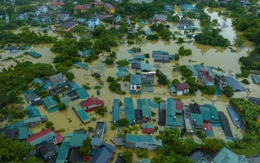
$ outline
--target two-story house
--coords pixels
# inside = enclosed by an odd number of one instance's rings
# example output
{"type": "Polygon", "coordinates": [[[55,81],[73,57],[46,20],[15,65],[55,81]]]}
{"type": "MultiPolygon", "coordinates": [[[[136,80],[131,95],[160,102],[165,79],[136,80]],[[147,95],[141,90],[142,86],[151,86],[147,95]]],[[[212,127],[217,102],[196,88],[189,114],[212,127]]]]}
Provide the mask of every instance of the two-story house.
{"type": "Polygon", "coordinates": [[[201,68],[199,73],[199,77],[202,83],[207,86],[214,86],[214,80],[207,69],[203,68],[201,68]]]}
{"type": "Polygon", "coordinates": [[[109,12],[110,14],[114,14],[115,12],[115,7],[108,3],[106,3],[105,2],[104,7],[108,13],[109,12]]]}
{"type": "Polygon", "coordinates": [[[130,81],[130,94],[141,94],[142,90],[142,79],[141,75],[137,75],[133,74],[132,76],[131,74],[130,81]]]}

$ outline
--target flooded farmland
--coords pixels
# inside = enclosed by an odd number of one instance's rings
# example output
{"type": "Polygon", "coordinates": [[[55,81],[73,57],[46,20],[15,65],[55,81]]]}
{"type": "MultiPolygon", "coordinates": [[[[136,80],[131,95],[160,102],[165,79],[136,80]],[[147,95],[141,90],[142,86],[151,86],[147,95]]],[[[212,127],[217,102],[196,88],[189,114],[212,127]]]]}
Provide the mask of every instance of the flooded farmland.
{"type": "MultiPolygon", "coordinates": [[[[142,44],[132,45],[123,44],[115,48],[111,49],[117,53],[117,60],[126,59],[130,59],[134,56],[127,51],[134,47],[140,47],[142,51],[141,53],[147,53],[151,54],[153,50],[161,50],[169,52],[171,54],[177,54],[180,46],[183,46],[192,50],[192,56],[188,57],[181,57],[179,61],[172,61],[169,63],[155,63],[151,56],[148,60],[153,67],[153,71],[158,67],[171,80],[175,78],[181,79],[179,72],[172,72],[172,66],[176,63],[183,65],[203,64],[206,66],[210,66],[219,67],[224,70],[225,75],[235,76],[236,73],[240,73],[240,66],[238,62],[238,59],[243,56],[247,56],[252,49],[252,45],[250,42],[246,42],[245,47],[233,52],[229,49],[225,49],[220,47],[214,47],[192,43],[177,44],[173,39],[171,42],[158,41],[154,42],[147,41],[142,44]]],[[[116,77],[116,73],[118,72],[116,65],[111,66],[107,66],[102,62],[106,57],[107,53],[103,53],[98,61],[94,61],[93,63],[87,63],[90,68],[86,71],[72,66],[71,70],[75,77],[74,81],[79,85],[88,84],[92,89],[88,90],[89,96],[97,97],[103,100],[109,112],[112,110],[112,103],[115,98],[120,99],[122,102],[125,97],[132,97],[136,107],[136,98],[144,98],[153,99],[154,97],[169,98],[179,98],[187,105],[195,101],[199,104],[210,103],[214,100],[218,111],[224,112],[229,120],[230,126],[234,136],[242,138],[243,131],[234,126],[226,109],[229,99],[223,96],[210,96],[204,95],[199,91],[193,96],[174,96],[169,93],[168,87],[158,86],[156,80],[153,86],[153,93],[144,92],[140,95],[129,95],[129,82],[121,82],[122,90],[126,91],[127,95],[120,95],[110,92],[106,80],[110,76],[116,77]],[[97,90],[92,88],[98,84],[97,80],[90,75],[95,72],[101,74],[101,80],[106,82],[100,90],[100,95],[97,96],[97,90]]],[[[53,122],[56,129],[64,128],[68,132],[73,132],[73,130],[81,128],[88,129],[88,127],[95,127],[96,123],[95,121],[86,124],[82,124],[76,113],[72,109],[72,105],[81,102],[79,101],[73,101],[65,112],[60,112],[48,113],[42,106],[38,108],[42,115],[48,115],[49,120],[53,122]]],[[[3,58],[13,57],[20,61],[30,61],[34,63],[40,62],[52,64],[52,61],[55,56],[50,50],[53,44],[46,44],[48,45],[33,46],[29,49],[42,54],[42,58],[35,59],[28,55],[23,55],[24,51],[10,54],[4,51],[0,53],[3,58]]],[[[221,34],[232,42],[238,33],[232,28],[232,20],[228,18],[222,18],[218,16],[218,12],[208,12],[212,20],[217,18],[219,24],[225,24],[221,31],[221,34]]],[[[108,141],[114,137],[116,131],[110,130],[111,124],[111,115],[107,114],[103,117],[101,117],[93,112],[89,112],[90,117],[95,117],[98,121],[107,121],[107,130],[105,134],[105,141],[108,141]]],[[[254,84],[250,78],[248,78],[251,84],[244,86],[251,90],[250,96],[259,97],[260,87],[254,84]]],[[[217,127],[212,128],[216,137],[225,140],[223,130],[217,127]]],[[[0,64],[1,70],[4,66],[6,68],[17,63],[13,60],[6,61],[2,61],[0,64]]],[[[234,97],[246,97],[248,93],[244,92],[236,92],[234,97]]],[[[36,133],[42,130],[44,124],[31,129],[36,133]]],[[[128,66],[127,68],[130,73],[137,72],[128,66]]],[[[177,31],[177,28],[173,26],[172,31],[177,31]]],[[[152,109],[157,114],[158,116],[158,109],[152,109]]],[[[49,35],[57,35],[52,32],[48,32],[49,35]]],[[[159,130],[163,130],[163,127],[159,126],[159,130]]],[[[125,149],[119,148],[118,151],[121,151],[125,149]]],[[[143,28],[148,29],[147,25],[143,28]]],[[[197,21],[195,24],[199,24],[197,21]]]]}

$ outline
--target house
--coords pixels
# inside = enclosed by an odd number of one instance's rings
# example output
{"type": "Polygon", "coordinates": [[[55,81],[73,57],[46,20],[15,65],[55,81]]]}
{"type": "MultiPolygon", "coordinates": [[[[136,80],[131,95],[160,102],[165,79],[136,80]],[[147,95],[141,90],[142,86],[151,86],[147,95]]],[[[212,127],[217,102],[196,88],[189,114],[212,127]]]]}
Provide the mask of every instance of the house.
{"type": "Polygon", "coordinates": [[[128,29],[127,33],[130,34],[134,34],[136,30],[136,29],[135,25],[133,25],[128,29]]]}
{"type": "Polygon", "coordinates": [[[51,82],[51,87],[48,89],[52,89],[59,88],[68,84],[68,81],[66,79],[64,74],[60,72],[60,73],[53,75],[49,77],[49,82],[51,82]]]}
{"type": "Polygon", "coordinates": [[[85,111],[81,106],[80,104],[76,104],[72,106],[72,108],[76,113],[82,122],[82,123],[86,123],[91,121],[90,117],[88,115],[85,111]]]}
{"type": "Polygon", "coordinates": [[[125,115],[128,120],[128,124],[130,125],[135,123],[135,114],[133,100],[132,98],[124,98],[125,114],[125,115]]]}
{"type": "Polygon", "coordinates": [[[47,120],[47,117],[45,116],[41,117],[36,117],[24,119],[17,122],[9,125],[4,128],[5,132],[6,131],[10,129],[22,126],[28,126],[29,128],[32,127],[39,125],[42,122],[47,120]],[[45,119],[41,119],[43,118],[45,117],[45,119]]]}
{"type": "Polygon", "coordinates": [[[105,122],[100,122],[102,121],[98,122],[97,121],[95,129],[94,134],[91,141],[91,145],[93,149],[98,149],[101,145],[103,141],[104,134],[105,128],[105,124],[106,126],[105,122]]]}
{"type": "Polygon", "coordinates": [[[119,15],[115,17],[115,24],[119,24],[120,23],[122,19],[120,15],[119,15]]]}
{"type": "Polygon", "coordinates": [[[228,76],[220,75],[221,76],[217,76],[217,80],[216,78],[218,86],[219,87],[221,91],[223,91],[227,85],[231,86],[234,92],[235,91],[244,91],[245,89],[241,84],[239,81],[232,77],[228,76]]]}
{"type": "Polygon", "coordinates": [[[69,149],[67,161],[71,163],[76,163],[80,162],[78,163],[85,162],[89,162],[86,160],[86,156],[82,155],[77,148],[74,147],[69,149]]]}
{"type": "Polygon", "coordinates": [[[131,26],[131,22],[130,18],[126,17],[126,20],[127,26],[131,26]]]}
{"type": "Polygon", "coordinates": [[[38,9],[39,12],[40,10],[40,13],[46,13],[48,10],[49,9],[45,6],[40,6],[38,9]]]}
{"type": "Polygon", "coordinates": [[[191,114],[191,110],[189,109],[185,109],[183,110],[184,112],[184,119],[186,131],[186,134],[192,134],[196,133],[194,131],[194,127],[193,125],[194,121],[192,119],[191,114]]]}
{"type": "Polygon", "coordinates": [[[42,131],[29,137],[27,140],[27,142],[34,146],[41,144],[43,144],[47,142],[50,142],[55,138],[56,134],[49,128],[47,129],[42,131]]]}
{"type": "Polygon", "coordinates": [[[78,95],[80,100],[82,101],[85,100],[89,98],[89,94],[88,93],[86,90],[87,89],[85,89],[81,87],[81,88],[76,89],[75,91],[77,95],[78,95]]]}
{"type": "Polygon", "coordinates": [[[165,51],[157,50],[153,50],[152,52],[152,56],[153,58],[165,56],[168,56],[168,61],[169,59],[169,53],[165,51]]]}
{"type": "Polygon", "coordinates": [[[23,93],[26,99],[30,105],[36,105],[38,106],[42,104],[42,100],[36,93],[34,89],[32,89],[30,90],[24,91],[23,93]]]}
{"type": "Polygon", "coordinates": [[[104,5],[104,3],[100,1],[95,1],[97,2],[93,2],[90,4],[94,7],[103,7],[104,5]]]}
{"type": "Polygon", "coordinates": [[[149,84],[154,83],[154,79],[155,79],[156,72],[143,72],[141,75],[142,84],[149,84]]]}
{"type": "Polygon", "coordinates": [[[216,163],[225,163],[223,162],[228,163],[249,163],[249,162],[246,158],[245,156],[240,156],[230,150],[225,147],[223,147],[214,157],[211,162],[216,163]]]}
{"type": "Polygon", "coordinates": [[[164,23],[168,20],[167,19],[168,16],[164,14],[155,14],[151,19],[150,17],[150,21],[149,19],[150,23],[154,24],[155,23],[164,23]]]}
{"type": "Polygon", "coordinates": [[[140,124],[139,126],[141,130],[142,128],[142,132],[145,133],[150,134],[154,134],[154,126],[150,123],[143,123],[145,124],[140,124]]]}
{"type": "Polygon", "coordinates": [[[136,109],[134,110],[135,112],[135,123],[140,124],[144,123],[143,122],[142,110],[140,109],[136,109]]]}
{"type": "Polygon", "coordinates": [[[58,152],[58,147],[52,143],[48,143],[44,144],[37,149],[37,150],[44,159],[47,160],[54,157],[58,152]]]}
{"type": "Polygon", "coordinates": [[[67,134],[64,138],[64,139],[59,149],[58,155],[56,159],[56,163],[62,163],[66,162],[67,156],[68,158],[68,153],[70,148],[70,144],[72,137],[72,136],[70,133],[69,135],[67,134]]]}
{"type": "Polygon", "coordinates": [[[187,27],[195,26],[194,25],[188,18],[183,16],[183,18],[182,16],[179,22],[178,22],[176,26],[178,26],[176,27],[182,30],[187,29],[187,27]]]}
{"type": "Polygon", "coordinates": [[[64,2],[60,2],[58,1],[57,3],[57,0],[55,0],[49,4],[50,7],[56,9],[62,7],[64,4],[64,2]]]}
{"type": "Polygon", "coordinates": [[[86,112],[92,111],[96,109],[96,108],[100,106],[104,106],[104,101],[97,98],[95,98],[89,97],[87,100],[83,101],[80,102],[80,104],[84,109],[86,112]]]}
{"type": "Polygon", "coordinates": [[[158,117],[159,115],[158,125],[163,126],[165,126],[166,122],[166,101],[164,101],[160,103],[159,106],[158,117]]]}
{"type": "Polygon", "coordinates": [[[131,75],[130,80],[130,94],[141,94],[142,90],[142,79],[141,75],[133,75],[135,74],[131,75]]]}
{"type": "Polygon", "coordinates": [[[94,156],[91,160],[90,163],[108,163],[111,158],[113,153],[114,153],[116,149],[112,146],[110,144],[104,143],[98,148],[98,149],[94,156]]]}
{"type": "Polygon", "coordinates": [[[201,68],[199,73],[199,77],[202,83],[207,86],[214,86],[214,80],[207,69],[205,68],[201,68]]]}
{"type": "Polygon", "coordinates": [[[166,122],[165,124],[166,128],[173,128],[179,126],[179,125],[176,120],[176,107],[175,100],[172,98],[167,98],[166,103],[166,122]]]}
{"type": "Polygon", "coordinates": [[[176,108],[176,114],[182,114],[183,112],[183,102],[180,100],[175,100],[176,108]]]}
{"type": "Polygon", "coordinates": [[[68,31],[69,31],[78,25],[78,23],[74,21],[68,21],[70,22],[66,22],[61,25],[61,27],[65,28],[67,32],[68,31]]]}
{"type": "Polygon", "coordinates": [[[88,132],[84,130],[75,130],[74,129],[73,134],[70,141],[70,147],[79,147],[83,146],[83,142],[88,136],[88,132]]]}
{"type": "Polygon", "coordinates": [[[119,99],[115,99],[113,100],[112,113],[111,111],[112,117],[112,123],[118,123],[120,118],[120,100],[119,99]]]}
{"type": "Polygon", "coordinates": [[[135,149],[142,148],[140,149],[155,150],[157,148],[161,148],[162,146],[162,140],[160,139],[155,139],[153,136],[149,135],[137,135],[125,134],[122,139],[123,145],[127,148],[135,149]]]}
{"type": "Polygon", "coordinates": [[[142,72],[151,72],[152,70],[152,65],[151,65],[147,63],[141,63],[140,67],[142,68],[140,68],[142,72]]]}
{"type": "Polygon", "coordinates": [[[99,25],[100,23],[100,18],[96,17],[91,18],[88,22],[88,26],[89,28],[93,28],[99,25]]]}
{"type": "Polygon", "coordinates": [[[137,61],[135,60],[131,61],[132,59],[127,60],[131,63],[131,68],[134,69],[141,69],[141,64],[143,64],[139,61],[137,61]]]}
{"type": "Polygon", "coordinates": [[[64,96],[60,97],[60,102],[65,104],[67,108],[68,107],[70,106],[71,98],[67,96],[64,96]]]}
{"type": "Polygon", "coordinates": [[[80,13],[86,12],[87,9],[91,7],[91,4],[81,4],[83,5],[78,5],[74,6],[73,10],[74,8],[74,14],[77,14],[78,11],[82,12],[80,13]]]}
{"type": "Polygon", "coordinates": [[[68,21],[70,19],[70,15],[68,14],[61,14],[57,15],[57,17],[58,21],[62,21],[63,22],[68,21]]]}
{"type": "Polygon", "coordinates": [[[51,19],[49,15],[43,14],[45,15],[41,15],[41,19],[39,19],[43,22],[41,23],[47,24],[51,24],[52,23],[51,19]]]}
{"type": "Polygon", "coordinates": [[[218,113],[222,126],[223,129],[225,134],[226,138],[229,139],[233,140],[234,139],[233,137],[232,130],[231,130],[229,122],[226,116],[223,112],[219,111],[218,112],[218,113]]]}
{"type": "Polygon", "coordinates": [[[10,53],[17,53],[19,50],[17,46],[11,46],[9,47],[10,53]]]}
{"type": "Polygon", "coordinates": [[[198,9],[192,5],[190,4],[182,4],[180,7],[181,11],[184,12],[198,12],[198,9]]]}
{"type": "Polygon", "coordinates": [[[39,111],[35,106],[30,105],[26,107],[28,116],[29,118],[36,117],[41,117],[41,115],[39,111]]]}
{"type": "Polygon", "coordinates": [[[29,133],[28,126],[21,126],[17,127],[10,129],[6,131],[5,132],[6,138],[10,138],[14,140],[17,139],[21,141],[25,141],[29,136],[29,133]]]}
{"type": "Polygon", "coordinates": [[[149,104],[150,106],[150,100],[148,99],[137,99],[137,108],[142,110],[142,121],[145,122],[150,122],[151,120],[151,116],[152,118],[151,114],[151,110],[149,104]]]}
{"type": "Polygon", "coordinates": [[[54,112],[58,110],[58,102],[53,99],[53,96],[48,96],[44,98],[43,102],[45,106],[45,108],[48,112],[52,113],[50,112],[54,112]]]}
{"type": "Polygon", "coordinates": [[[101,17],[102,19],[107,18],[113,18],[113,14],[102,14],[101,17]]]}
{"type": "Polygon", "coordinates": [[[108,13],[109,12],[110,14],[114,14],[115,12],[115,7],[108,3],[106,3],[105,2],[104,7],[108,13]]]}
{"type": "Polygon", "coordinates": [[[251,77],[255,85],[256,84],[260,84],[260,75],[252,75],[251,77]]]}
{"type": "Polygon", "coordinates": [[[181,95],[189,93],[190,87],[187,83],[176,83],[178,84],[174,84],[174,85],[176,89],[176,93],[178,96],[181,95]]]}
{"type": "Polygon", "coordinates": [[[253,97],[249,97],[248,100],[249,101],[255,104],[255,105],[259,105],[260,107],[260,98],[253,97]]]}
{"type": "Polygon", "coordinates": [[[189,104],[189,108],[191,112],[191,119],[193,120],[193,124],[194,128],[198,129],[202,129],[203,127],[203,117],[201,113],[200,106],[196,103],[192,104],[189,104]]]}

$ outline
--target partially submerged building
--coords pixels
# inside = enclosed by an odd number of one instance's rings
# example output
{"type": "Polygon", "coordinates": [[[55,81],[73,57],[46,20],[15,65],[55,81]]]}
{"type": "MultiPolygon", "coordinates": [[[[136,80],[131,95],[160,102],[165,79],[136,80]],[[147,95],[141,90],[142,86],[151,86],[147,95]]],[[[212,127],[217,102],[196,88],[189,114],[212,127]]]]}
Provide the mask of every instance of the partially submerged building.
{"type": "Polygon", "coordinates": [[[24,91],[23,93],[26,99],[30,105],[36,105],[38,106],[42,104],[42,100],[39,95],[37,95],[34,89],[29,89],[31,90],[24,91]]]}
{"type": "Polygon", "coordinates": [[[29,137],[27,140],[27,142],[34,146],[35,146],[47,143],[48,142],[52,142],[56,135],[50,128],[47,129],[42,131],[29,137]]]}
{"type": "Polygon", "coordinates": [[[214,86],[214,80],[207,69],[203,68],[201,68],[199,73],[199,77],[202,83],[207,86],[214,86]]]}
{"type": "Polygon", "coordinates": [[[126,117],[127,118],[129,122],[127,123],[130,125],[134,123],[135,123],[135,114],[133,100],[132,98],[124,98],[125,113],[126,117]]]}
{"type": "Polygon", "coordinates": [[[135,149],[142,148],[140,149],[155,150],[156,148],[160,148],[164,145],[162,145],[162,140],[160,139],[155,139],[153,136],[149,135],[136,135],[126,134],[122,137],[124,138],[117,138],[115,139],[119,139],[115,141],[116,144],[114,145],[119,146],[117,145],[122,146],[122,145],[125,146],[127,148],[135,149]]]}
{"type": "Polygon", "coordinates": [[[80,104],[84,109],[86,112],[92,111],[99,107],[100,106],[104,106],[104,101],[97,98],[93,98],[91,97],[87,99],[88,100],[82,101],[80,103],[80,104]]]}
{"type": "Polygon", "coordinates": [[[90,117],[88,115],[85,111],[81,106],[80,104],[76,104],[72,106],[72,108],[76,113],[82,122],[82,123],[86,123],[91,121],[90,117]]]}
{"type": "Polygon", "coordinates": [[[83,146],[83,142],[88,136],[88,132],[85,130],[74,130],[72,135],[71,138],[70,143],[70,147],[79,147],[83,146]]]}
{"type": "Polygon", "coordinates": [[[130,94],[141,94],[142,90],[142,79],[141,75],[131,75],[130,80],[130,94]]]}
{"type": "Polygon", "coordinates": [[[245,89],[238,80],[237,80],[232,77],[228,76],[220,75],[221,76],[217,76],[217,84],[221,91],[223,91],[224,90],[227,85],[228,87],[228,85],[232,87],[233,91],[244,91],[245,89]]]}
{"type": "Polygon", "coordinates": [[[112,110],[111,114],[112,118],[112,123],[118,123],[120,118],[120,100],[118,99],[114,99],[113,102],[112,110]]]}
{"type": "Polygon", "coordinates": [[[113,153],[114,153],[116,149],[112,146],[110,144],[104,143],[98,148],[98,149],[94,156],[91,160],[90,163],[107,163],[109,162],[111,158],[113,153]]]}
{"type": "Polygon", "coordinates": [[[105,130],[105,124],[106,126],[105,122],[102,122],[100,121],[96,123],[96,125],[95,129],[94,134],[91,141],[91,145],[93,149],[98,149],[101,145],[102,144],[105,130]]]}
{"type": "Polygon", "coordinates": [[[53,99],[53,96],[48,96],[44,98],[43,102],[45,106],[45,108],[48,112],[52,113],[50,112],[54,112],[58,110],[58,102],[53,99]]]}

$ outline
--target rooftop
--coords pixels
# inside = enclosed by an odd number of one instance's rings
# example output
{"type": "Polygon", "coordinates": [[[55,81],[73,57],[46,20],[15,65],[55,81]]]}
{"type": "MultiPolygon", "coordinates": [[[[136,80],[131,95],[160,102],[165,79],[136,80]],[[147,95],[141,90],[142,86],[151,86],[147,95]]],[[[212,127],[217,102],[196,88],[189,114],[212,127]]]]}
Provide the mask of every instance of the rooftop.
{"type": "Polygon", "coordinates": [[[215,163],[249,163],[245,157],[241,156],[238,155],[225,147],[223,147],[217,154],[212,161],[215,163]]]}
{"type": "Polygon", "coordinates": [[[125,113],[127,119],[129,120],[128,124],[132,124],[134,122],[135,118],[135,114],[134,110],[133,99],[131,98],[124,98],[125,113]]]}
{"type": "Polygon", "coordinates": [[[130,82],[132,84],[136,84],[141,85],[142,83],[141,75],[131,75],[130,82]]]}
{"type": "Polygon", "coordinates": [[[90,163],[103,163],[108,162],[112,154],[114,153],[116,149],[114,147],[109,144],[105,143],[103,143],[99,148],[92,159],[91,159],[90,163]]]}
{"type": "Polygon", "coordinates": [[[232,139],[233,136],[230,126],[229,122],[227,118],[224,113],[219,111],[218,113],[221,121],[222,126],[226,136],[231,137],[232,139]]]}
{"type": "Polygon", "coordinates": [[[71,107],[75,110],[75,111],[83,123],[91,122],[90,121],[91,119],[90,118],[85,111],[79,104],[76,104],[71,107]]]}
{"type": "Polygon", "coordinates": [[[178,83],[180,84],[175,84],[176,89],[179,90],[190,89],[190,86],[186,83],[178,83]]]}
{"type": "Polygon", "coordinates": [[[71,137],[65,137],[59,150],[58,155],[56,161],[56,163],[64,163],[67,157],[69,151],[70,145],[71,137]]]}
{"type": "Polygon", "coordinates": [[[200,70],[201,72],[206,78],[209,82],[214,82],[214,81],[208,70],[204,68],[201,68],[200,70]]]}
{"type": "Polygon", "coordinates": [[[70,143],[70,146],[73,147],[78,147],[83,146],[83,141],[87,138],[88,134],[87,131],[83,130],[74,130],[70,143]]]}
{"type": "Polygon", "coordinates": [[[68,21],[70,22],[66,22],[61,25],[63,28],[69,29],[77,25],[77,22],[73,21],[68,21]]]}

